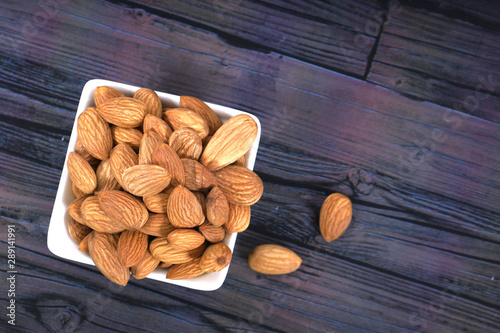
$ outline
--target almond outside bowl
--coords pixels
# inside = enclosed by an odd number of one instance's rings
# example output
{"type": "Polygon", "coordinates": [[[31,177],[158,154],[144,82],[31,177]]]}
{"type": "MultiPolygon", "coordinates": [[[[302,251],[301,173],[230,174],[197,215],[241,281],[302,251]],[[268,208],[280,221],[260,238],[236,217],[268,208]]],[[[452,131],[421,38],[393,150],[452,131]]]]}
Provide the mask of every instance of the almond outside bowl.
{"type": "MultiPolygon", "coordinates": [[[[73,194],[66,163],[69,153],[74,151],[77,137],[77,118],[88,107],[95,106],[93,95],[97,86],[110,86],[122,92],[131,98],[138,87],[106,80],[95,79],[87,82],[83,88],[76,115],[61,176],[49,225],[47,242],[49,250],[55,255],[62,258],[90,265],[95,265],[89,255],[78,250],[78,244],[70,237],[67,226],[70,217],[67,211],[68,205],[76,198],[73,194]]],[[[219,272],[209,273],[195,278],[183,280],[172,280],[166,279],[167,269],[158,268],[150,274],[147,278],[196,290],[211,291],[218,289],[224,282],[228,272],[229,266],[219,272]]],[[[246,167],[253,170],[259,145],[261,126],[259,120],[254,116],[250,114],[258,126],[258,132],[256,140],[246,155],[246,167]]],[[[249,113],[215,104],[207,103],[219,117],[223,123],[233,116],[244,113],[249,113]]],[[[180,96],[161,92],[157,92],[162,102],[164,107],[179,107],[180,96]]],[[[233,252],[237,237],[237,233],[228,233],[223,241],[233,252]]]]}

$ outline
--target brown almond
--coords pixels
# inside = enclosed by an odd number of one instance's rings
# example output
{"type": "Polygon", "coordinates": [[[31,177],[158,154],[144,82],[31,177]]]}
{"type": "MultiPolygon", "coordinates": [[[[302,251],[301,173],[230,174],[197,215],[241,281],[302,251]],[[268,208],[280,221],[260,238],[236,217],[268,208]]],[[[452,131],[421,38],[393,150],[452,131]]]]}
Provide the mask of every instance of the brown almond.
{"type": "Polygon", "coordinates": [[[85,222],[81,212],[81,207],[83,203],[88,196],[89,195],[84,196],[76,199],[71,202],[68,206],[68,212],[71,217],[76,221],[82,224],[85,224],[85,222]]]}
{"type": "Polygon", "coordinates": [[[160,260],[160,264],[157,266],[160,268],[168,268],[172,266],[172,264],[167,262],[161,262],[160,260]]]}
{"type": "Polygon", "coordinates": [[[155,91],[151,89],[145,88],[140,88],[135,92],[133,97],[143,102],[146,106],[146,113],[154,116],[160,118],[162,117],[162,103],[159,97],[155,91]]]}
{"type": "Polygon", "coordinates": [[[140,231],[148,235],[159,237],[166,237],[176,228],[169,222],[167,214],[161,214],[151,213],[147,221],[139,231],[140,231]]]}
{"type": "Polygon", "coordinates": [[[211,243],[215,243],[222,242],[225,237],[226,233],[223,227],[219,226],[215,226],[207,221],[198,227],[199,232],[204,236],[207,241],[211,243]]]}
{"type": "Polygon", "coordinates": [[[231,118],[217,130],[210,141],[206,146],[200,158],[200,162],[212,171],[218,170],[236,161],[250,149],[256,139],[258,132],[258,126],[254,119],[250,116],[245,114],[241,114],[231,118]]]}
{"type": "Polygon", "coordinates": [[[164,143],[159,143],[156,147],[153,152],[152,160],[153,164],[160,166],[164,168],[170,173],[172,177],[171,182],[171,186],[175,187],[179,185],[184,185],[185,179],[184,169],[183,164],[181,160],[177,154],[168,144],[164,143]]]}
{"type": "Polygon", "coordinates": [[[214,175],[207,168],[197,161],[187,158],[182,158],[181,161],[183,168],[185,179],[184,185],[191,191],[202,191],[207,190],[213,187],[218,183],[214,175]]]}
{"type": "Polygon", "coordinates": [[[352,215],[352,203],[348,197],[340,193],[333,193],[326,198],[322,206],[319,219],[320,231],[324,239],[328,242],[330,242],[340,237],[348,227],[351,221],[352,215]]]}
{"type": "Polygon", "coordinates": [[[205,218],[202,207],[193,193],[182,185],[180,185],[172,190],[167,205],[167,214],[170,221],[175,228],[192,228],[201,225],[204,221],[205,218]]]}
{"type": "Polygon", "coordinates": [[[100,232],[109,233],[117,233],[122,231],[126,229],[126,227],[121,221],[117,220],[113,221],[102,209],[99,203],[97,196],[88,196],[83,202],[81,206],[81,211],[86,225],[95,230],[100,232]]]}
{"type": "Polygon", "coordinates": [[[77,140],[75,144],[75,152],[80,155],[93,167],[97,166],[99,164],[100,160],[91,155],[85,148],[83,144],[79,138],[77,138],[77,140]]]}
{"type": "Polygon", "coordinates": [[[239,205],[229,204],[229,216],[228,221],[223,225],[224,229],[228,232],[241,232],[245,231],[248,227],[250,223],[251,215],[251,207],[247,205],[239,205]]]}
{"type": "Polygon", "coordinates": [[[170,245],[177,249],[181,250],[185,250],[185,251],[194,249],[198,247],[206,241],[202,234],[197,231],[193,229],[176,229],[168,234],[167,239],[170,245]]]}
{"type": "Polygon", "coordinates": [[[78,244],[80,244],[83,239],[91,232],[92,232],[92,229],[85,225],[78,222],[72,218],[70,218],[68,222],[68,231],[71,238],[78,244]]]}
{"type": "Polygon", "coordinates": [[[199,99],[195,97],[187,96],[180,96],[180,107],[189,109],[194,111],[204,119],[206,120],[209,128],[209,134],[213,135],[221,125],[221,121],[214,111],[205,103],[199,99]]]}
{"type": "Polygon", "coordinates": [[[153,153],[156,147],[163,142],[160,137],[156,132],[150,130],[144,133],[141,140],[139,148],[139,164],[153,164],[153,153]]]}
{"type": "Polygon", "coordinates": [[[171,124],[174,131],[183,128],[190,128],[194,130],[198,135],[202,139],[206,138],[209,133],[209,129],[207,121],[194,111],[189,109],[183,108],[174,108],[167,110],[164,114],[170,124],[171,124]]]}
{"type": "Polygon", "coordinates": [[[181,264],[175,264],[170,266],[167,272],[166,278],[168,279],[175,280],[188,279],[196,277],[204,274],[204,271],[199,267],[200,257],[189,262],[181,264]]]}
{"type": "Polygon", "coordinates": [[[120,97],[124,97],[125,95],[121,92],[114,88],[106,86],[100,86],[95,88],[94,95],[94,99],[96,107],[98,108],[107,101],[114,98],[120,97]]]}
{"type": "Polygon", "coordinates": [[[143,133],[139,130],[135,128],[126,128],[115,126],[111,126],[112,137],[115,144],[126,144],[130,146],[134,151],[139,151],[139,148],[143,133]]]}
{"type": "Polygon", "coordinates": [[[149,216],[147,209],[143,203],[128,193],[121,191],[111,190],[113,191],[99,192],[98,197],[99,203],[103,211],[109,216],[112,221],[125,225],[128,230],[139,230],[146,222],[149,216]]]}
{"type": "Polygon", "coordinates": [[[228,202],[238,205],[251,205],[257,202],[261,197],[263,193],[263,182],[257,174],[250,170],[244,167],[234,165],[230,165],[214,172],[217,182],[218,187],[221,189],[228,202]]]}
{"type": "Polygon", "coordinates": [[[229,265],[231,261],[232,257],[232,252],[230,248],[226,244],[222,243],[218,243],[216,244],[212,244],[208,246],[202,255],[199,265],[201,269],[205,272],[216,272],[220,271],[229,265]]]}
{"type": "Polygon", "coordinates": [[[78,137],[88,153],[100,160],[106,159],[110,154],[113,144],[113,140],[111,130],[109,125],[102,116],[98,113],[97,109],[93,107],[89,107],[78,117],[77,124],[77,129],[78,137]]]}
{"type": "Polygon", "coordinates": [[[120,190],[121,186],[115,177],[112,171],[110,162],[110,158],[101,161],[98,166],[96,170],[97,186],[95,190],[97,192],[105,191],[110,190],[120,190]]]}
{"type": "Polygon", "coordinates": [[[93,193],[96,188],[97,184],[97,180],[95,172],[88,162],[84,158],[78,154],[74,152],[70,152],[68,156],[67,165],[68,171],[70,178],[77,188],[81,190],[84,194],[89,194],[93,193]]]}
{"type": "Polygon", "coordinates": [[[174,188],[170,186],[166,188],[166,189],[159,193],[154,195],[149,196],[145,196],[143,197],[143,201],[146,206],[148,210],[154,213],[167,213],[167,205],[169,196],[173,189],[174,188]]]}
{"type": "Polygon", "coordinates": [[[216,226],[222,226],[228,221],[229,217],[229,204],[221,190],[217,187],[214,187],[209,193],[206,198],[206,217],[209,222],[216,226]]]}
{"type": "Polygon", "coordinates": [[[102,274],[114,283],[124,286],[128,283],[130,276],[129,268],[122,265],[118,259],[118,252],[117,248],[118,242],[118,237],[115,235],[97,232],[93,231],[89,239],[89,253],[96,266],[102,274]]]}
{"type": "Polygon", "coordinates": [[[93,231],[92,231],[83,238],[78,247],[78,250],[84,253],[89,254],[89,240],[93,231]]]}
{"type": "Polygon", "coordinates": [[[118,97],[106,101],[97,109],[100,115],[108,122],[117,126],[127,128],[134,128],[141,125],[146,114],[146,104],[140,100],[128,97],[118,97]]]}
{"type": "Polygon", "coordinates": [[[150,131],[150,130],[155,132],[159,135],[163,142],[168,143],[170,137],[173,131],[167,123],[162,119],[156,116],[149,114],[145,116],[142,127],[144,132],[150,131]]]}
{"type": "Polygon", "coordinates": [[[177,153],[180,158],[187,158],[195,160],[198,160],[201,154],[203,149],[202,140],[195,131],[190,128],[182,128],[173,132],[169,139],[169,146],[177,153]]]}
{"type": "Polygon", "coordinates": [[[192,250],[187,251],[181,250],[175,248],[169,244],[167,239],[163,237],[158,237],[153,240],[150,244],[149,249],[152,255],[157,259],[163,262],[166,262],[170,264],[179,264],[191,261],[195,259],[200,257],[203,253],[207,245],[208,244],[204,243],[200,246],[192,250]]]}
{"type": "Polygon", "coordinates": [[[113,175],[119,184],[124,187],[122,176],[125,170],[133,166],[137,165],[139,161],[138,156],[134,151],[131,146],[125,143],[120,143],[115,146],[112,151],[110,157],[110,165],[113,175]]]}
{"type": "Polygon", "coordinates": [[[266,244],[255,247],[249,254],[248,261],[250,268],[259,273],[272,275],[287,274],[296,270],[300,267],[302,260],[296,253],[289,249],[282,246],[271,244],[266,244]]]}
{"type": "Polygon", "coordinates": [[[150,254],[149,250],[147,250],[144,255],[139,262],[135,265],[130,268],[131,272],[135,279],[142,279],[146,277],[157,268],[160,262],[159,260],[155,258],[150,254]]]}
{"type": "Polygon", "coordinates": [[[234,162],[234,165],[243,166],[241,167],[246,167],[246,158],[244,154],[243,156],[242,156],[234,162]]]}
{"type": "Polygon", "coordinates": [[[142,259],[148,248],[148,235],[136,230],[135,231],[129,230],[124,230],[120,235],[117,248],[118,250],[118,258],[121,264],[127,267],[131,267],[135,265],[142,259]]]}
{"type": "Polygon", "coordinates": [[[76,198],[80,198],[89,195],[87,194],[86,194],[82,191],[73,183],[72,184],[72,191],[76,198]]]}
{"type": "Polygon", "coordinates": [[[122,175],[122,180],[124,185],[124,189],[130,193],[137,196],[149,196],[157,194],[164,190],[170,183],[171,177],[170,173],[162,167],[157,165],[147,164],[145,165],[135,165],[125,170],[122,175]]]}

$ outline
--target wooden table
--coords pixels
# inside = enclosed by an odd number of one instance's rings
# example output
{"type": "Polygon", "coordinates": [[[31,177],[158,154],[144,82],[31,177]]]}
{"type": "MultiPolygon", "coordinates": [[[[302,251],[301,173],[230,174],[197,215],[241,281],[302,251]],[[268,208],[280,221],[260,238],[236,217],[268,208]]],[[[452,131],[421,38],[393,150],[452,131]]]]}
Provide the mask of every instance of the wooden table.
{"type": "Polygon", "coordinates": [[[6,260],[1,266],[1,332],[213,332],[217,331],[282,332],[496,332],[500,330],[500,4],[486,0],[370,1],[234,0],[134,1],[4,0],[0,2],[0,202],[2,258],[7,258],[8,225],[15,225],[15,296],[9,296],[10,282],[6,260]],[[201,292],[150,280],[131,280],[126,288],[113,288],[95,267],[64,260],[52,254],[47,247],[47,230],[82,87],[89,79],[102,78],[176,94],[197,96],[203,100],[251,112],[261,120],[263,131],[255,169],[265,183],[263,198],[253,207],[250,229],[239,235],[227,279],[218,291],[201,292]],[[265,276],[249,269],[246,259],[251,249],[266,242],[287,246],[303,258],[301,269],[286,276],[265,276]],[[348,195],[353,203],[353,220],[346,234],[329,244],[319,234],[318,217],[323,200],[333,191],[348,195]],[[6,308],[14,298],[16,326],[9,325],[6,308]]]}

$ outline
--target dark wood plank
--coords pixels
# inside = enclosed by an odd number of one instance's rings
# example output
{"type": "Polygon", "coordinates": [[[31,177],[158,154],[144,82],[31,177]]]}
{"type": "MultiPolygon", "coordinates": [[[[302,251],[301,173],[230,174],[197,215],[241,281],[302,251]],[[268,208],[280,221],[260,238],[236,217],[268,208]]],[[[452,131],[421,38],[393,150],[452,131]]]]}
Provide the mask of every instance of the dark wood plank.
{"type": "Polygon", "coordinates": [[[455,18],[429,12],[423,9],[417,9],[410,7],[401,7],[397,13],[391,14],[390,20],[385,24],[368,78],[370,82],[377,83],[417,98],[437,103],[482,118],[498,123],[500,118],[496,109],[500,103],[500,53],[499,49],[500,31],[493,31],[455,18]]]}

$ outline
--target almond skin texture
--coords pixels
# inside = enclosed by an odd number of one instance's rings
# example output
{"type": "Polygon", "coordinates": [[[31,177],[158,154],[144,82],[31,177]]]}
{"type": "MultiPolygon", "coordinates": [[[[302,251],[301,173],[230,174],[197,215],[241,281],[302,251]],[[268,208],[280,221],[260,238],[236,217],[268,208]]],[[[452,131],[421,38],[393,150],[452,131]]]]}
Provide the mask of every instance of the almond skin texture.
{"type": "Polygon", "coordinates": [[[111,126],[112,139],[115,144],[126,144],[130,146],[134,151],[138,151],[142,137],[143,133],[139,130],[134,128],[126,128],[114,126],[111,126]]]}
{"type": "Polygon", "coordinates": [[[122,265],[118,259],[118,252],[117,248],[118,242],[118,237],[115,235],[97,232],[94,231],[89,238],[89,253],[96,266],[102,274],[114,283],[124,286],[128,283],[130,276],[129,268],[122,265]]]}
{"type": "Polygon", "coordinates": [[[226,233],[223,227],[217,227],[206,221],[201,225],[198,228],[199,232],[204,236],[207,241],[211,243],[215,243],[222,242],[225,237],[226,233]]]}
{"type": "Polygon", "coordinates": [[[86,194],[79,189],[73,182],[72,184],[72,191],[76,198],[80,198],[86,196],[88,195],[86,194]]]}
{"type": "Polygon", "coordinates": [[[226,244],[222,243],[216,243],[208,246],[201,257],[200,264],[200,268],[205,272],[217,272],[223,269],[228,266],[231,261],[232,257],[232,253],[230,249],[226,244]]]}
{"type": "Polygon", "coordinates": [[[213,173],[217,180],[217,184],[223,193],[229,203],[240,205],[251,205],[257,202],[261,197],[263,193],[263,182],[257,174],[250,170],[244,167],[233,165],[229,165],[213,173]]]}
{"type": "Polygon", "coordinates": [[[204,119],[206,120],[209,128],[209,135],[213,135],[221,125],[221,122],[219,118],[211,108],[205,103],[199,99],[195,97],[187,96],[180,96],[180,107],[189,109],[194,111],[198,114],[204,119]]]}
{"type": "Polygon", "coordinates": [[[153,164],[153,153],[155,149],[158,145],[163,143],[160,137],[156,132],[152,131],[147,131],[142,136],[139,148],[139,164],[153,164]]]}
{"type": "Polygon", "coordinates": [[[202,234],[197,231],[193,229],[175,229],[167,235],[167,239],[170,245],[177,249],[186,251],[194,249],[198,247],[204,243],[205,239],[202,234]]]}
{"type": "Polygon", "coordinates": [[[153,152],[152,160],[153,164],[160,166],[166,169],[172,176],[171,183],[172,186],[175,187],[179,185],[184,185],[185,177],[183,165],[181,160],[174,150],[166,143],[161,143],[156,146],[153,152]]]}
{"type": "Polygon", "coordinates": [[[145,196],[143,197],[143,201],[146,206],[148,210],[154,213],[167,213],[167,207],[168,199],[173,189],[170,185],[166,189],[159,193],[154,195],[149,196],[145,196]]]}
{"type": "Polygon", "coordinates": [[[344,195],[339,193],[333,193],[326,198],[322,206],[319,219],[320,231],[324,239],[328,242],[330,242],[340,237],[348,227],[351,221],[352,215],[352,205],[350,199],[344,195]]]}
{"type": "Polygon", "coordinates": [[[198,160],[201,154],[203,149],[202,140],[195,131],[190,128],[182,128],[173,132],[169,139],[169,146],[177,153],[180,158],[187,158],[195,160],[198,160]]]}
{"type": "Polygon", "coordinates": [[[112,221],[120,223],[126,226],[127,229],[132,230],[139,230],[146,222],[149,216],[147,209],[143,203],[131,195],[125,192],[113,190],[99,193],[98,196],[99,203],[103,211],[109,216],[112,221]]]}
{"type": "Polygon", "coordinates": [[[143,257],[137,264],[131,267],[131,272],[135,279],[142,279],[146,277],[157,268],[160,262],[160,261],[155,258],[151,255],[149,251],[146,251],[143,257]]]}
{"type": "Polygon", "coordinates": [[[117,233],[122,231],[126,229],[126,226],[120,221],[113,221],[102,209],[99,203],[97,196],[90,196],[84,200],[81,206],[81,211],[86,225],[95,230],[99,232],[110,233],[117,233]]]}
{"type": "Polygon", "coordinates": [[[150,244],[149,249],[152,255],[157,259],[163,262],[166,262],[170,264],[180,264],[191,261],[195,259],[200,257],[203,253],[207,246],[205,242],[200,246],[192,250],[184,251],[186,250],[180,250],[175,248],[169,244],[167,239],[163,237],[158,237],[153,240],[150,244]]]}
{"type": "Polygon", "coordinates": [[[176,130],[183,128],[190,128],[194,130],[202,140],[207,137],[209,133],[209,129],[207,121],[194,111],[184,108],[174,108],[167,110],[164,114],[168,121],[172,126],[173,129],[176,130]]]}
{"type": "Polygon", "coordinates": [[[209,222],[216,226],[222,226],[228,221],[229,217],[229,204],[221,190],[217,187],[214,187],[209,193],[206,198],[206,217],[209,222]]]}
{"type": "Polygon", "coordinates": [[[70,152],[68,158],[67,162],[68,172],[70,177],[74,185],[85,194],[89,194],[93,193],[97,186],[97,178],[95,173],[93,169],[87,161],[83,157],[78,154],[74,152],[70,152]]]}
{"type": "Polygon", "coordinates": [[[142,127],[144,132],[146,132],[150,130],[155,132],[159,135],[163,142],[167,143],[173,131],[167,123],[162,119],[158,117],[151,114],[145,116],[142,127]]]}
{"type": "Polygon", "coordinates": [[[77,128],[78,137],[89,154],[100,160],[106,159],[110,154],[113,144],[113,140],[111,130],[109,125],[105,120],[98,112],[97,108],[89,107],[78,117],[77,128]]]}
{"type": "Polygon", "coordinates": [[[287,274],[296,270],[300,267],[302,260],[296,253],[289,249],[278,245],[270,244],[266,244],[255,247],[250,253],[248,260],[250,268],[259,273],[272,275],[287,274]]]}
{"type": "Polygon", "coordinates": [[[120,143],[115,146],[111,152],[110,161],[111,170],[115,178],[120,185],[124,187],[122,176],[125,170],[129,168],[138,164],[138,155],[134,151],[129,145],[124,143],[120,143]]]}
{"type": "Polygon", "coordinates": [[[82,156],[89,164],[93,167],[99,164],[100,160],[91,155],[85,148],[83,144],[79,138],[78,137],[75,146],[75,152],[82,156]]]}
{"type": "Polygon", "coordinates": [[[171,232],[175,230],[175,228],[170,222],[166,214],[159,214],[151,213],[147,221],[140,230],[142,232],[148,235],[159,237],[167,237],[171,232]]]}
{"type": "Polygon", "coordinates": [[[146,113],[160,118],[162,117],[162,103],[160,99],[154,90],[146,88],[139,88],[135,93],[133,97],[143,102],[146,106],[146,113]]]}
{"type": "Polygon", "coordinates": [[[90,254],[89,253],[89,240],[92,236],[92,233],[95,231],[91,231],[88,235],[83,238],[83,239],[80,243],[78,247],[78,250],[84,253],[90,254]]]}
{"type": "Polygon", "coordinates": [[[122,187],[114,176],[111,168],[110,159],[108,158],[101,161],[98,166],[96,170],[97,183],[96,192],[111,190],[118,190],[122,187]]]}
{"type": "Polygon", "coordinates": [[[123,266],[130,267],[134,266],[142,259],[148,248],[148,235],[145,234],[139,231],[126,230],[121,233],[119,238],[118,245],[118,258],[120,262],[123,266]]]}
{"type": "Polygon", "coordinates": [[[100,115],[108,122],[117,126],[127,128],[134,128],[141,125],[146,114],[146,107],[145,103],[137,99],[126,97],[118,97],[106,101],[97,109],[100,115]]]}
{"type": "Polygon", "coordinates": [[[68,208],[68,212],[71,217],[78,222],[82,224],[85,224],[85,222],[81,212],[81,207],[83,203],[88,196],[84,196],[76,199],[69,204],[68,208]]]}
{"type": "Polygon", "coordinates": [[[184,185],[191,191],[201,191],[209,189],[215,186],[217,183],[215,176],[204,166],[200,163],[192,159],[184,158],[181,160],[183,168],[185,179],[184,185]]]}
{"type": "Polygon", "coordinates": [[[71,238],[78,244],[80,244],[83,239],[91,232],[92,232],[92,229],[87,226],[80,223],[71,218],[70,218],[68,222],[68,231],[71,238]]]}
{"type": "Polygon", "coordinates": [[[200,257],[189,262],[181,264],[177,264],[170,266],[167,272],[166,278],[169,279],[174,280],[189,279],[204,274],[204,271],[199,267],[200,257]]]}
{"type": "Polygon", "coordinates": [[[231,118],[217,130],[203,152],[199,161],[212,171],[218,170],[236,161],[250,149],[256,139],[258,132],[258,126],[254,119],[250,116],[245,114],[241,114],[231,118]]]}
{"type": "Polygon", "coordinates": [[[170,221],[175,228],[192,228],[201,225],[204,221],[205,218],[202,207],[193,193],[183,186],[179,184],[171,193],[167,205],[167,214],[170,221]]]}
{"type": "Polygon", "coordinates": [[[171,177],[169,172],[162,167],[148,164],[149,165],[136,165],[127,169],[123,172],[122,179],[125,190],[134,195],[139,196],[151,196],[159,193],[167,187],[170,183],[171,177]]]}
{"type": "Polygon", "coordinates": [[[103,103],[111,99],[119,97],[125,97],[125,95],[121,92],[114,88],[106,86],[98,86],[100,87],[96,87],[94,94],[94,100],[97,108],[101,107],[103,103]]]}
{"type": "Polygon", "coordinates": [[[229,204],[229,216],[228,221],[223,225],[224,229],[228,232],[241,232],[245,231],[248,227],[250,223],[251,213],[251,207],[246,205],[239,205],[229,204]]]}

